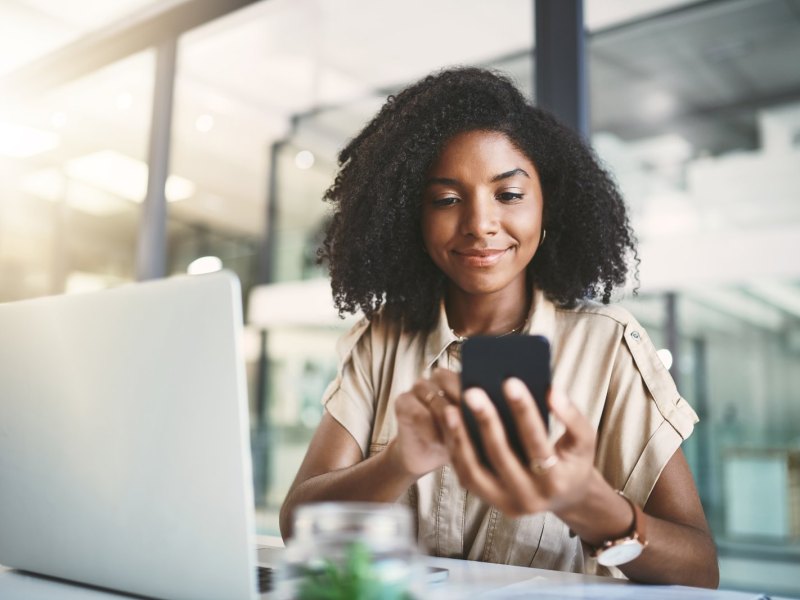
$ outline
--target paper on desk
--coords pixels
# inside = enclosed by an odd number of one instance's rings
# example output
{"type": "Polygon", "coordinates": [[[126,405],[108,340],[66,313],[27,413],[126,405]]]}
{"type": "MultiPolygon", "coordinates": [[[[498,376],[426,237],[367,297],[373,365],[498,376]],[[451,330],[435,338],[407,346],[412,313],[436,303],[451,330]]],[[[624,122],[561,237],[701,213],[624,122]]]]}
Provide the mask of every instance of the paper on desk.
{"type": "Polygon", "coordinates": [[[592,600],[597,599],[622,600],[647,598],[647,600],[767,600],[767,596],[752,593],[718,590],[710,590],[680,586],[621,585],[607,584],[581,584],[550,586],[531,586],[529,581],[506,586],[499,590],[479,596],[486,599],[495,598],[529,598],[534,595],[537,600],[570,600],[577,599],[592,600]]]}

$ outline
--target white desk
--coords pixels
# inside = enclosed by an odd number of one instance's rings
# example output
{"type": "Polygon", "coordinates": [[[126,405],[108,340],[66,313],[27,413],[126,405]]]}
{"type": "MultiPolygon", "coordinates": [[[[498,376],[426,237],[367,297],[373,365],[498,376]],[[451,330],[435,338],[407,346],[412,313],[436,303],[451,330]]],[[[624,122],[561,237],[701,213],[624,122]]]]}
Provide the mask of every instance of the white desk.
{"type": "MultiPolygon", "coordinates": [[[[433,600],[460,600],[464,598],[519,598],[530,597],[534,589],[538,600],[613,598],[636,600],[645,597],[655,600],[744,600],[757,598],[758,594],[703,590],[691,588],[651,587],[643,592],[641,587],[628,584],[619,580],[537,569],[450,559],[428,557],[424,560],[429,565],[448,569],[449,575],[446,582],[432,586],[427,597],[433,600]]],[[[29,575],[0,566],[0,600],[120,600],[131,597],[29,575]]],[[[259,549],[259,563],[266,566],[275,566],[280,560],[283,548],[263,547],[259,549]]],[[[264,600],[270,600],[271,594],[262,594],[264,600]]]]}
{"type": "MultiPolygon", "coordinates": [[[[538,586],[544,584],[578,584],[595,583],[617,586],[625,584],[619,580],[546,570],[453,559],[426,557],[424,562],[429,566],[440,567],[448,570],[448,576],[445,582],[431,586],[428,598],[460,600],[467,598],[479,597],[481,593],[492,593],[510,586],[522,586],[528,583],[532,586],[538,586]]],[[[260,548],[259,553],[259,563],[267,565],[279,564],[283,548],[260,548]]]]}

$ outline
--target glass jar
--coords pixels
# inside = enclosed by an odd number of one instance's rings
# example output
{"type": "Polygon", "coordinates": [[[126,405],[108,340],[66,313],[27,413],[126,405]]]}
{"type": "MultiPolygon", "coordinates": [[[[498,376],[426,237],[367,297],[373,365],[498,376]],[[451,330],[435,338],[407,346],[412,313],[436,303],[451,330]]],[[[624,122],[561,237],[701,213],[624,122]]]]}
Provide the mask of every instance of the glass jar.
{"type": "Polygon", "coordinates": [[[407,506],[392,504],[335,502],[303,505],[297,508],[294,520],[293,536],[287,543],[284,561],[276,575],[276,597],[284,599],[310,600],[314,599],[339,600],[404,600],[422,596],[421,564],[414,537],[412,515],[407,506]]]}

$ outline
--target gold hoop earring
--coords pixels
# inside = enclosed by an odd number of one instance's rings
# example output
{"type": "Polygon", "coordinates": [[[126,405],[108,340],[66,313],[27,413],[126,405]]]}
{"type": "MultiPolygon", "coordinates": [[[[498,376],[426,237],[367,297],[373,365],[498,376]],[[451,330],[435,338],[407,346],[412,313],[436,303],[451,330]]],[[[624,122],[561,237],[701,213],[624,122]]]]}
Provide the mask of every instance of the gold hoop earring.
{"type": "Polygon", "coordinates": [[[538,247],[542,247],[540,246],[544,243],[546,235],[546,229],[542,228],[542,233],[538,247]]]}

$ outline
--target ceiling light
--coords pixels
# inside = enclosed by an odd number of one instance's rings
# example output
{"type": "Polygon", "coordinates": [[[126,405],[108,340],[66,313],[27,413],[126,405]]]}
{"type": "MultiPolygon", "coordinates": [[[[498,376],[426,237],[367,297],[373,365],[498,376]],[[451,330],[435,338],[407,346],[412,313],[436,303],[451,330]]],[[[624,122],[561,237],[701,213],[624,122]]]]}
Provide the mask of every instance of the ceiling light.
{"type": "Polygon", "coordinates": [[[198,117],[195,122],[195,126],[196,130],[202,133],[207,133],[213,128],[214,124],[214,119],[212,115],[207,114],[203,114],[198,117]]]}
{"type": "Polygon", "coordinates": [[[165,195],[168,202],[174,202],[187,199],[194,195],[196,188],[195,184],[191,181],[185,178],[175,175],[169,175],[166,181],[165,188],[165,195]]]}
{"type": "Polygon", "coordinates": [[[127,92],[124,92],[117,95],[115,102],[117,108],[122,111],[127,111],[132,107],[133,103],[133,98],[131,94],[127,92]]]}
{"type": "Polygon", "coordinates": [[[221,259],[215,256],[203,256],[192,261],[187,268],[187,273],[191,275],[197,275],[215,272],[221,270],[223,266],[221,259]]]}
{"type": "Polygon", "coordinates": [[[32,196],[53,202],[63,201],[72,209],[88,214],[101,217],[122,213],[132,208],[129,202],[91,185],[67,178],[61,170],[56,168],[49,168],[35,171],[24,176],[20,184],[20,190],[32,196]]]}
{"type": "Polygon", "coordinates": [[[0,155],[12,158],[28,158],[52,150],[60,144],[60,136],[52,132],[0,121],[0,155]]]}
{"type": "MultiPolygon", "coordinates": [[[[143,162],[112,150],[105,150],[67,161],[65,168],[66,173],[70,177],[134,202],[142,202],[146,193],[148,173],[148,166],[143,162]]],[[[167,200],[171,202],[186,199],[194,194],[196,186],[192,181],[176,175],[170,175],[167,180],[165,190],[167,200]]]]}
{"type": "Polygon", "coordinates": [[[66,124],[66,116],[64,112],[57,111],[52,114],[50,118],[50,122],[52,126],[59,129],[63,128],[66,124]]]}
{"type": "Polygon", "coordinates": [[[310,169],[314,165],[315,159],[314,154],[307,150],[301,150],[295,157],[295,163],[298,168],[304,170],[310,169]]]}

